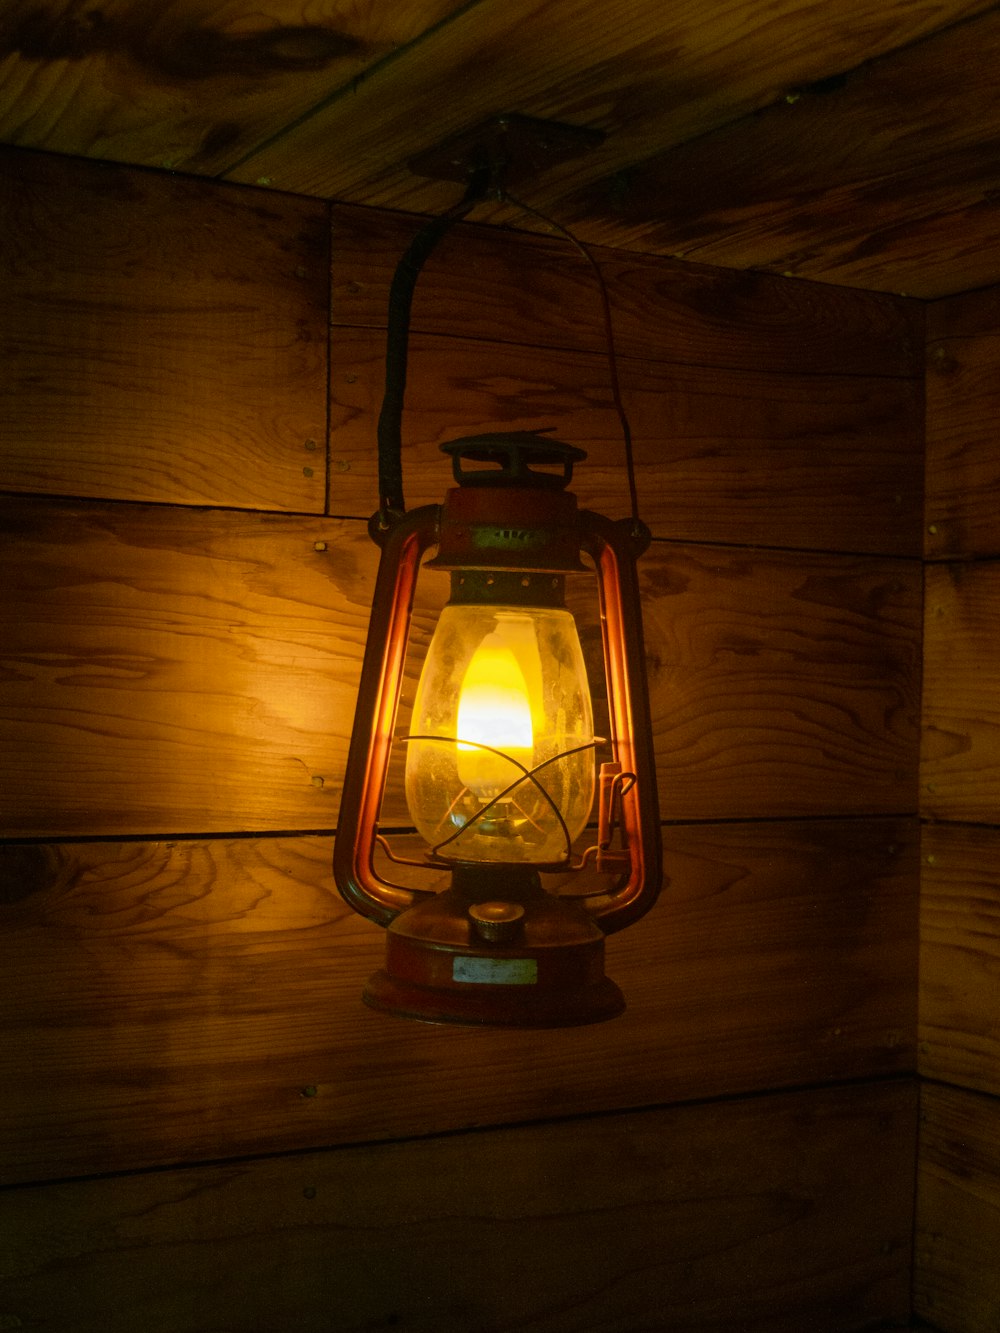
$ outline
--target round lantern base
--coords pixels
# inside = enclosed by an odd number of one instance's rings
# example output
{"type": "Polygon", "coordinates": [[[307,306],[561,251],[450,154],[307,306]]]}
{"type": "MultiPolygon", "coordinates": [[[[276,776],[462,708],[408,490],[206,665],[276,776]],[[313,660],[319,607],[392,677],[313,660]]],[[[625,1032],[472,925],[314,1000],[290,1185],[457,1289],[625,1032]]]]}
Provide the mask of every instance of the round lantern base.
{"type": "Polygon", "coordinates": [[[370,979],[363,998],[369,1006],[399,1016],[430,1022],[493,1026],[530,1027],[569,1026],[603,1021],[621,1013],[626,1005],[620,989],[604,974],[604,934],[577,902],[543,892],[536,873],[520,867],[458,867],[452,888],[413,905],[393,921],[387,931],[386,966],[370,979]]]}
{"type": "Polygon", "coordinates": [[[591,985],[570,990],[542,991],[533,988],[531,994],[515,993],[508,987],[471,986],[465,991],[443,990],[420,986],[393,978],[383,969],[372,975],[363,994],[364,1002],[374,1009],[396,1016],[430,1023],[529,1028],[542,1028],[585,1025],[610,1019],[625,1011],[625,1001],[621,990],[607,977],[591,985]]]}

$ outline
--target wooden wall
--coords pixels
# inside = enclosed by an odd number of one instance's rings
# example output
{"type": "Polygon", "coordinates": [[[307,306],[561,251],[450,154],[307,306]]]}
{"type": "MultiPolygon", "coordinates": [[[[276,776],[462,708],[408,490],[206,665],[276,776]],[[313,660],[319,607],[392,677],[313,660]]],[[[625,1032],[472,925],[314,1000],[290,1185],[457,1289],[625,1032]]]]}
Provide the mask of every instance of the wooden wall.
{"type": "Polygon", "coordinates": [[[916,1276],[917,1309],[947,1333],[993,1333],[1000,1319],[1000,922],[1000,635],[1000,459],[996,448],[997,369],[1000,358],[1000,290],[992,289],[936,303],[928,311],[926,667],[921,805],[927,818],[922,850],[920,1069],[928,1080],[923,1095],[916,1276]]]}
{"type": "MultiPolygon", "coordinates": [[[[503,1329],[848,1330],[905,1318],[909,1309],[916,1006],[917,762],[921,609],[922,311],[889,297],[606,253],[645,516],[657,540],[641,566],[669,888],[647,920],[609,942],[609,966],[630,1004],[614,1023],[568,1032],[483,1032],[405,1024],[364,1009],[359,989],[381,956],[381,932],[348,912],[333,889],[328,863],[375,564],[364,526],[375,500],[373,440],[387,284],[413,219],[117,167],[9,151],[0,203],[6,235],[2,465],[5,632],[0,668],[5,843],[0,848],[0,1003],[7,1035],[0,1053],[0,1206],[15,1247],[0,1279],[0,1325],[70,1329],[503,1329]]],[[[479,429],[555,427],[592,454],[577,489],[585,502],[620,515],[627,500],[592,277],[564,245],[466,227],[447,240],[418,287],[406,429],[409,503],[437,498],[448,478],[436,444],[479,429]]],[[[435,591],[418,606],[416,642],[426,639],[435,591]]]]}

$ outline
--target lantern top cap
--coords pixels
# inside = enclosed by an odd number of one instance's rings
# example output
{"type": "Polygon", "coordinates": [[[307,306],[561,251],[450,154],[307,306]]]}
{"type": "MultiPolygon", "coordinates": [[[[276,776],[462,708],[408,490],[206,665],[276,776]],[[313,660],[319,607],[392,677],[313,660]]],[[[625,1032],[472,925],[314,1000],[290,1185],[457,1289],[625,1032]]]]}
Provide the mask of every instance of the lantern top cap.
{"type": "Polygon", "coordinates": [[[574,464],[586,457],[586,452],[578,447],[532,432],[508,432],[465,437],[442,444],[440,449],[451,456],[455,480],[461,487],[513,487],[555,490],[563,490],[571,482],[574,464]],[[490,464],[487,468],[470,469],[463,467],[463,461],[490,464]],[[542,472],[533,469],[546,466],[560,466],[561,472],[542,472]]]}

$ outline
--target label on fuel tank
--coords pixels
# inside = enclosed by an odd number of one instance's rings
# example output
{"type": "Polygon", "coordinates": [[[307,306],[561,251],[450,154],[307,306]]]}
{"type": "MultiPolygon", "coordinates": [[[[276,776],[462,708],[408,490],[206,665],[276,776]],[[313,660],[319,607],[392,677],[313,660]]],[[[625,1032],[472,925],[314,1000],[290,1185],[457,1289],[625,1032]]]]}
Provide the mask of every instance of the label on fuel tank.
{"type": "Polygon", "coordinates": [[[452,978],[455,982],[478,984],[507,985],[532,985],[537,983],[538,977],[537,959],[527,958],[497,958],[457,956],[453,959],[452,978]]]}

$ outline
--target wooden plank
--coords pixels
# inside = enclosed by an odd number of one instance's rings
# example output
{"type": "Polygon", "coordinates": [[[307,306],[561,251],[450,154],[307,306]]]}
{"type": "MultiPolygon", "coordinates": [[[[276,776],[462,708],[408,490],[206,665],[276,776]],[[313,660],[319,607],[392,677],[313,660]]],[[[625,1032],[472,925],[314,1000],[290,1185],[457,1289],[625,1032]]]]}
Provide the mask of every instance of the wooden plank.
{"type": "Polygon", "coordinates": [[[990,561],[980,563],[933,565],[927,567],[924,669],[924,727],[921,762],[921,802],[923,813],[932,818],[997,823],[1000,792],[1000,661],[997,654],[995,629],[1000,608],[1000,564],[990,561]]]}
{"type": "Polygon", "coordinates": [[[998,183],[995,160],[983,147],[991,139],[999,106],[989,53],[1000,47],[1000,16],[994,11],[856,67],[840,65],[833,78],[778,99],[765,110],[641,162],[630,181],[613,192],[608,181],[588,186],[562,205],[571,226],[584,219],[601,240],[610,228],[616,242],[732,267],[756,267],[926,296],[919,267],[907,253],[907,231],[913,220],[977,205],[998,183]],[[963,98],[953,97],[959,83],[963,98]]]}
{"type": "Polygon", "coordinates": [[[1000,1104],[995,1099],[944,1086],[925,1085],[922,1092],[914,1294],[915,1311],[935,1326],[970,1333],[995,1333],[1000,1305],[1000,1267],[997,1263],[1000,1239],[1000,1104]]]}
{"type": "Polygon", "coordinates": [[[132,506],[76,506],[21,500],[2,505],[0,556],[8,625],[2,648],[4,745],[0,746],[6,834],[218,831],[333,827],[370,604],[376,554],[359,524],[316,518],[132,506]]]}
{"type": "Polygon", "coordinates": [[[767,105],[790,88],[838,74],[988,7],[987,0],[941,0],[917,10],[908,0],[844,0],[835,8],[785,0],[770,7],[765,23],[749,10],[683,0],[666,10],[659,0],[633,0],[626,14],[574,0],[549,0],[541,10],[534,0],[482,0],[430,34],[411,54],[383,65],[348,93],[329,100],[311,116],[236,166],[229,177],[252,182],[264,176],[281,189],[391,207],[436,212],[458,196],[454,183],[425,182],[408,171],[409,157],[505,109],[597,127],[608,132],[606,143],[583,159],[545,173],[544,181],[531,180],[531,204],[541,205],[583,182],[633,166],[657,149],[680,143],[767,105]],[[441,95],[453,87],[463,90],[460,98],[441,95]]]}
{"type": "Polygon", "coordinates": [[[808,1091],[707,1106],[694,1106],[280,1159],[214,1166],[0,1194],[0,1218],[9,1241],[2,1306],[24,1326],[71,1326],[80,1333],[198,1333],[208,1329],[297,1328],[303,1332],[398,1327],[423,1333],[463,1333],[530,1326],[542,1333],[574,1333],[582,1328],[763,1333],[843,1333],[906,1316],[909,1306],[909,1257],[916,1106],[910,1083],[808,1091]]]}
{"type": "Polygon", "coordinates": [[[310,201],[271,197],[152,174],[9,150],[0,155],[6,187],[0,190],[4,300],[0,306],[0,333],[6,348],[6,372],[0,391],[0,487],[7,490],[121,499],[322,512],[324,501],[326,410],[326,282],[328,239],[325,209],[310,201]]]}
{"type": "Polygon", "coordinates": [[[640,568],[661,808],[668,818],[782,817],[798,814],[867,814],[915,810],[920,618],[919,571],[908,562],[672,546],[656,542],[640,568]]]}
{"type": "Polygon", "coordinates": [[[349,910],[332,887],[329,837],[0,846],[0,1020],[0,1176],[6,1183],[401,1136],[908,1071],[915,1066],[917,832],[914,820],[824,821],[667,827],[663,836],[669,887],[644,921],[608,941],[608,971],[626,991],[629,1009],[612,1023],[561,1031],[477,1030],[409,1023],[367,1010],[359,998],[367,976],[383,963],[384,933],[349,910]]]}
{"type": "MultiPolygon", "coordinates": [[[[376,552],[359,521],[120,506],[79,506],[20,501],[7,503],[0,567],[10,627],[4,646],[3,765],[7,836],[159,834],[310,829],[334,826],[373,587],[376,552]]],[[[898,813],[914,809],[919,616],[919,574],[913,562],[829,555],[753,552],[655,544],[640,565],[661,806],[666,817],[679,819],[898,813]]],[[[448,593],[445,577],[420,579],[409,670],[415,678],[437,609],[448,593]]],[[[591,579],[580,579],[591,594],[579,609],[581,636],[595,682],[602,671],[598,615],[591,579]]],[[[406,819],[401,799],[389,798],[388,817],[406,819]]]]}
{"type": "Polygon", "coordinates": [[[337,90],[344,88],[463,5],[460,0],[393,0],[393,5],[349,5],[333,0],[269,0],[266,9],[209,0],[171,0],[152,16],[125,0],[113,0],[82,16],[65,0],[53,0],[45,12],[9,5],[0,26],[5,95],[0,115],[0,136],[4,141],[66,153],[212,174],[337,90]]]}
{"type": "Polygon", "coordinates": [[[924,830],[921,904],[920,1025],[921,1072],[929,1077],[1000,1095],[1000,996],[997,985],[1000,951],[1000,830],[934,823],[924,830]]]}
{"type": "MultiPolygon", "coordinates": [[[[923,306],[894,297],[783,280],[768,274],[733,271],[596,247],[593,252],[609,288],[616,348],[621,356],[754,371],[922,377],[923,370],[923,306]]],[[[605,353],[607,344],[596,277],[588,264],[565,240],[541,238],[498,228],[461,224],[450,233],[428,261],[419,280],[411,318],[414,332],[605,353]]],[[[335,325],[382,328],[386,322],[389,286],[398,260],[425,219],[376,209],[334,205],[332,316],[335,325]]]]}
{"type": "MultiPolygon", "coordinates": [[[[778,374],[763,370],[714,369],[622,358],[619,370],[633,433],[642,515],[656,536],[685,540],[916,555],[921,547],[922,402],[916,381],[877,377],[778,374]]],[[[629,513],[621,431],[613,406],[606,360],[601,355],[416,334],[412,339],[403,432],[408,505],[438,502],[451,482],[450,463],[436,447],[444,440],[495,430],[544,429],[588,450],[589,460],[575,472],[573,487],[583,504],[620,518],[629,513]]],[[[331,375],[331,513],[368,516],[377,505],[375,427],[384,387],[384,345],[381,333],[341,328],[333,341],[331,375]]]]}
{"type": "Polygon", "coordinates": [[[997,462],[993,424],[1000,402],[996,381],[996,367],[1000,354],[1000,289],[993,288],[930,306],[928,319],[926,552],[931,557],[1000,555],[1000,466],[997,462]]]}

